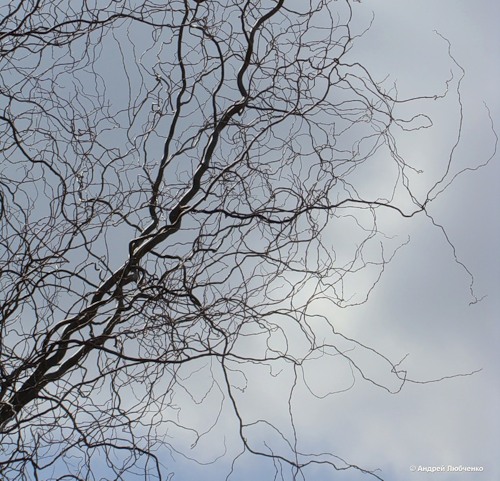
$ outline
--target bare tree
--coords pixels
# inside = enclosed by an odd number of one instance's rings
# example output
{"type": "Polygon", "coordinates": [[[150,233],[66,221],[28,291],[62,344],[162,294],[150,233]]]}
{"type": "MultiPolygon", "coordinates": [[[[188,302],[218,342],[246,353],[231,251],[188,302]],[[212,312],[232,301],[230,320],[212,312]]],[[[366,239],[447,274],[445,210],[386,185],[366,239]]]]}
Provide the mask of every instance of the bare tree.
{"type": "Polygon", "coordinates": [[[239,479],[240,462],[255,454],[274,467],[276,479],[306,479],[315,465],[328,465],[333,470],[358,470],[381,480],[381,476],[330,454],[311,453],[301,442],[295,424],[297,391],[308,386],[302,367],[316,356],[339,356],[350,370],[346,390],[358,378],[397,393],[410,378],[399,364],[336,331],[324,309],[329,303],[342,307],[364,302],[400,245],[379,231],[378,218],[389,213],[407,218],[423,213],[451,179],[447,169],[419,193],[413,188],[415,170],[398,152],[395,136],[433,125],[425,114],[404,115],[410,102],[440,99],[459,85],[460,75],[451,78],[440,94],[399,100],[396,89],[375,81],[349,52],[358,33],[351,30],[352,4],[332,1],[189,0],[15,1],[0,6],[0,153],[1,276],[0,405],[2,479],[184,479],[182,463],[172,468],[168,456],[220,464],[225,470],[220,479],[239,479]],[[261,408],[254,388],[271,389],[287,389],[287,405],[281,418],[261,408]],[[361,351],[377,357],[393,377],[383,382],[367,374],[353,353],[361,351]],[[378,161],[386,177],[370,192],[364,167],[378,161]],[[360,273],[371,281],[362,288],[352,288],[360,273]]]}

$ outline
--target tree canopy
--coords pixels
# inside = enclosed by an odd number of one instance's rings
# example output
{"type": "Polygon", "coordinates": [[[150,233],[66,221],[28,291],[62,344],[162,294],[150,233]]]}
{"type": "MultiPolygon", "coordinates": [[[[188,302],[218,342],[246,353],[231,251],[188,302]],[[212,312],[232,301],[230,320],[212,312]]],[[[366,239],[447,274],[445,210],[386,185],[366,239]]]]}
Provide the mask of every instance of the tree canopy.
{"type": "Polygon", "coordinates": [[[239,479],[252,456],[267,460],[276,479],[312,479],[315,467],[327,465],[334,471],[353,470],[381,479],[380,474],[321,450],[301,445],[295,422],[302,390],[320,399],[338,392],[311,388],[306,366],[321,355],[341,359],[339,391],[348,390],[358,379],[395,393],[412,380],[400,363],[337,331],[329,316],[328,305],[343,308],[364,302],[397,251],[409,239],[393,238],[380,229],[381,218],[428,216],[427,208],[451,182],[452,151],[443,170],[421,183],[422,167],[408,162],[398,151],[397,138],[432,126],[431,117],[414,109],[455,94],[459,119],[461,69],[450,54],[451,73],[447,83],[425,97],[400,98],[396,86],[372,77],[350,50],[362,31],[352,27],[353,4],[345,1],[175,0],[166,2],[126,0],[16,1],[0,6],[0,324],[0,419],[1,433],[0,474],[7,480],[187,479],[187,462],[221,464],[222,479],[239,479]],[[362,351],[390,375],[382,381],[368,373],[355,354],[362,351]],[[274,399],[276,390],[286,392],[284,405],[274,399]]]}

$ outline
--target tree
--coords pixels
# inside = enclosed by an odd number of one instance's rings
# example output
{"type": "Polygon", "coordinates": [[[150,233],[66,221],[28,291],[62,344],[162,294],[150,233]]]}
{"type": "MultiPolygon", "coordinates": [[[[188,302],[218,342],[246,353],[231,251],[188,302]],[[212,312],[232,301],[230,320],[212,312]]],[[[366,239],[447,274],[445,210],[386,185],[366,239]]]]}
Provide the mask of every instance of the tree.
{"type": "Polygon", "coordinates": [[[240,466],[250,454],[269,460],[277,479],[306,479],[317,464],[336,470],[356,470],[382,480],[380,475],[330,454],[313,454],[301,445],[295,424],[297,391],[309,388],[303,367],[318,356],[338,356],[355,378],[395,393],[411,380],[400,363],[336,331],[324,309],[325,302],[344,308],[364,301],[403,242],[385,236],[378,226],[383,217],[428,215],[427,208],[454,177],[447,168],[422,191],[414,168],[398,152],[396,136],[432,126],[431,118],[422,113],[407,114],[407,104],[439,100],[459,88],[460,75],[452,76],[441,94],[399,99],[396,87],[377,82],[349,53],[358,33],[351,31],[352,5],[348,2],[222,1],[153,1],[57,2],[13,2],[0,8],[1,82],[1,274],[0,421],[2,428],[2,476],[6,479],[177,479],[182,463],[172,468],[164,459],[168,453],[201,462],[225,463],[225,477],[238,479],[240,466]],[[367,373],[352,351],[374,355],[394,377],[383,383],[367,373]],[[278,416],[266,393],[269,382],[287,389],[287,408],[278,416]],[[363,169],[376,162],[381,166],[374,193],[363,169]],[[206,454],[207,447],[222,431],[229,440],[206,454]],[[254,403],[257,388],[261,403],[254,403]]]}

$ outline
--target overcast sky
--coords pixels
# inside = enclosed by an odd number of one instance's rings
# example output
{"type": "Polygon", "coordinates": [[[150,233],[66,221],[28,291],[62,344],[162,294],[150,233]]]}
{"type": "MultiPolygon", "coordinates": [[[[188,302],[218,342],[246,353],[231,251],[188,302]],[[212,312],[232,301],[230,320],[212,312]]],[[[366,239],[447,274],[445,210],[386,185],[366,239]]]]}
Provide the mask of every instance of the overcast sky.
{"type": "MultiPolygon", "coordinates": [[[[337,455],[346,456],[359,465],[382,469],[381,475],[388,481],[413,480],[471,481],[500,479],[499,450],[500,446],[499,329],[499,263],[500,227],[498,208],[500,198],[498,182],[500,172],[498,154],[487,167],[461,176],[431,207],[430,212],[445,228],[456,249],[456,254],[474,276],[474,292],[481,302],[471,305],[470,280],[465,270],[454,261],[452,250],[441,233],[423,217],[408,224],[412,244],[400,252],[390,265],[367,303],[338,314],[336,324],[339,328],[396,359],[410,353],[404,364],[413,377],[422,380],[483,369],[473,376],[424,385],[408,385],[396,396],[361,384],[344,395],[338,395],[325,411],[316,411],[316,416],[329,421],[316,424],[323,431],[317,436],[330,440],[337,455]],[[411,466],[482,466],[483,473],[439,473],[409,472],[411,466]]],[[[466,71],[462,86],[464,125],[462,143],[455,156],[457,168],[480,165],[491,156],[495,140],[490,130],[486,104],[498,129],[500,122],[499,81],[500,5],[493,0],[473,2],[463,0],[425,1],[377,0],[354,5],[357,13],[365,16],[369,10],[376,14],[372,29],[359,42],[357,51],[363,64],[381,78],[388,74],[396,81],[401,95],[427,94],[444,79],[452,64],[446,54],[447,44],[432,31],[437,30],[451,42],[452,54],[466,71]]],[[[425,156],[429,163],[439,162],[441,154],[451,147],[445,123],[437,123],[435,133],[424,142],[407,145],[408,154],[425,156]]],[[[456,103],[451,102],[441,118],[456,122],[456,103]]],[[[363,479],[358,473],[352,479],[363,479]]]]}
{"type": "MultiPolygon", "coordinates": [[[[451,186],[430,205],[429,212],[446,231],[455,251],[438,227],[423,215],[407,221],[394,216],[386,217],[384,227],[403,242],[410,235],[410,244],[399,251],[364,305],[333,312],[330,303],[322,311],[337,330],[375,349],[397,362],[408,354],[402,365],[412,379],[424,381],[482,370],[473,375],[424,384],[407,384],[396,396],[358,379],[353,387],[348,364],[339,356],[328,356],[305,364],[308,387],[319,396],[332,391],[344,391],[322,400],[296,389],[293,407],[300,451],[329,452],[363,468],[376,470],[385,481],[489,481],[500,478],[499,356],[499,264],[500,226],[498,211],[500,196],[497,185],[500,172],[498,154],[486,167],[457,177],[451,186]],[[483,472],[422,472],[419,468],[448,466],[481,467],[483,472]]],[[[500,76],[498,59],[500,7],[494,0],[475,2],[456,0],[431,1],[367,0],[352,5],[360,29],[375,15],[373,26],[358,43],[350,58],[356,58],[372,72],[376,80],[396,81],[400,97],[441,93],[452,69],[457,80],[460,70],[448,55],[448,44],[435,31],[451,42],[451,54],[466,72],[461,84],[464,121],[460,146],[454,151],[453,172],[483,164],[491,157],[495,144],[486,104],[497,127],[500,123],[498,83],[500,76]]],[[[459,115],[457,94],[451,90],[448,100],[430,107],[436,129],[399,140],[406,158],[424,167],[426,181],[439,179],[455,141],[459,115]]],[[[287,393],[279,400],[279,380],[266,381],[253,395],[252,387],[263,383],[250,375],[246,401],[251,403],[250,417],[272,419],[286,433],[287,393]]],[[[249,459],[238,461],[235,479],[268,479],[263,460],[249,459]]],[[[355,470],[334,474],[319,467],[307,479],[352,481],[367,480],[367,476],[355,470]]],[[[376,380],[390,384],[390,372],[373,356],[366,355],[361,363],[376,380]]],[[[206,479],[220,479],[220,468],[205,466],[198,472],[206,479]]],[[[278,444],[274,432],[263,430],[251,440],[278,444]]],[[[177,474],[192,479],[197,476],[192,465],[177,474]]],[[[218,421],[224,427],[230,423],[231,412],[218,421]]],[[[230,436],[226,459],[231,460],[230,436]]],[[[242,399],[242,413],[247,407],[242,399]]]]}
{"type": "MultiPolygon", "coordinates": [[[[424,103],[435,120],[435,129],[397,139],[406,159],[424,169],[423,182],[414,186],[421,191],[441,177],[455,143],[460,110],[455,87],[461,71],[448,54],[448,38],[453,58],[466,71],[460,88],[464,119],[461,142],[454,151],[451,176],[469,168],[429,205],[430,218],[420,215],[408,220],[391,214],[379,214],[381,231],[393,236],[386,244],[402,244],[411,239],[390,262],[367,302],[347,309],[332,309],[331,304],[318,304],[319,311],[336,330],[381,353],[407,371],[410,378],[423,383],[409,383],[396,395],[359,379],[353,384],[352,365],[333,351],[303,364],[303,371],[307,384],[297,382],[292,405],[299,452],[330,453],[365,469],[374,469],[386,481],[492,481],[500,478],[500,414],[499,360],[500,262],[497,254],[500,238],[498,207],[500,200],[498,154],[482,169],[494,151],[495,142],[488,111],[500,132],[500,65],[498,61],[500,6],[495,0],[365,0],[352,3],[354,14],[353,30],[361,32],[375,15],[371,29],[358,42],[349,57],[366,66],[375,80],[397,85],[399,97],[441,94],[452,70],[455,80],[446,101],[424,103]],[[418,469],[446,466],[480,467],[483,472],[426,473],[418,469]],[[337,394],[323,398],[329,391],[337,394]]],[[[212,464],[185,463],[180,453],[161,451],[161,460],[179,481],[225,479],[235,455],[239,432],[229,399],[212,381],[222,372],[215,360],[205,371],[192,362],[185,383],[194,386],[192,392],[180,390],[173,403],[164,406],[166,418],[208,431],[214,426],[212,435],[196,440],[193,431],[180,430],[174,423],[163,423],[165,440],[187,454],[195,445],[199,462],[218,460],[212,464]]],[[[246,380],[236,370],[231,381],[238,397],[238,382],[248,387],[238,404],[248,423],[255,419],[270,419],[291,441],[293,433],[289,421],[289,392],[281,387],[293,385],[291,362],[283,372],[249,363],[245,367],[246,380]]],[[[237,461],[233,479],[241,481],[269,478],[273,463],[250,455],[237,461]]],[[[368,350],[358,350],[363,371],[381,384],[397,386],[387,364],[368,350]]],[[[248,431],[252,445],[263,450],[267,444],[292,451],[274,429],[263,423],[248,431]]],[[[354,481],[370,479],[357,470],[342,471],[332,479],[333,470],[308,470],[308,479],[354,481]]],[[[368,279],[356,278],[362,292],[368,279]]],[[[268,343],[280,343],[279,332],[268,343]]],[[[293,332],[288,332],[290,345],[296,340],[293,332]]],[[[366,189],[372,180],[366,170],[366,189]]],[[[117,97],[125,92],[116,88],[117,97]]],[[[323,326],[317,325],[318,337],[323,326]]]]}
{"type": "MultiPolygon", "coordinates": [[[[427,381],[482,370],[473,375],[424,384],[408,384],[396,395],[359,380],[353,385],[348,362],[336,355],[306,362],[304,369],[309,388],[319,396],[331,391],[345,391],[320,400],[298,386],[294,394],[293,410],[298,436],[299,452],[328,452],[363,468],[376,470],[385,481],[489,481],[500,478],[499,359],[499,265],[500,225],[497,212],[500,199],[497,184],[500,172],[497,155],[487,166],[457,177],[451,186],[430,205],[429,212],[445,230],[454,249],[439,228],[423,215],[409,220],[380,215],[385,230],[404,243],[409,234],[411,243],[398,252],[365,305],[336,311],[325,304],[322,312],[337,330],[379,351],[395,362],[408,356],[401,365],[413,380],[427,381]],[[421,472],[419,468],[448,466],[481,467],[483,472],[421,472]]],[[[464,120],[461,143],[454,153],[453,172],[482,165],[492,156],[495,144],[486,104],[497,127],[500,123],[498,84],[500,65],[498,61],[500,7],[494,0],[478,2],[451,0],[432,1],[368,0],[352,4],[360,31],[376,13],[372,27],[359,42],[351,56],[367,67],[376,80],[396,81],[400,97],[441,93],[452,69],[457,80],[460,71],[448,54],[448,44],[435,31],[450,41],[453,56],[466,72],[461,87],[464,120]]],[[[427,105],[435,121],[434,130],[399,139],[406,158],[422,167],[427,182],[439,180],[456,138],[459,115],[457,94],[451,89],[447,101],[427,105]]],[[[246,370],[248,383],[245,397],[239,400],[241,412],[250,419],[269,419],[288,436],[288,391],[280,392],[287,374],[274,378],[257,367],[246,370]]],[[[208,466],[183,465],[182,457],[175,456],[176,479],[219,480],[233,458],[234,415],[226,405],[213,432],[220,433],[219,444],[214,436],[200,441],[198,454],[205,452],[207,462],[220,454],[222,463],[208,466]]],[[[234,480],[268,479],[270,462],[249,456],[236,462],[234,480]]],[[[365,351],[360,364],[379,382],[395,385],[386,366],[365,351]]],[[[343,471],[333,478],[333,470],[308,470],[308,479],[354,481],[369,479],[358,471],[343,471]]],[[[262,424],[251,436],[252,446],[280,445],[279,435],[262,424]]],[[[200,422],[211,420],[208,410],[202,410],[200,422]]],[[[200,416],[200,410],[187,410],[188,416],[200,416]]],[[[220,399],[215,395],[205,406],[220,399]]],[[[180,440],[172,430],[171,439],[180,440]]]]}

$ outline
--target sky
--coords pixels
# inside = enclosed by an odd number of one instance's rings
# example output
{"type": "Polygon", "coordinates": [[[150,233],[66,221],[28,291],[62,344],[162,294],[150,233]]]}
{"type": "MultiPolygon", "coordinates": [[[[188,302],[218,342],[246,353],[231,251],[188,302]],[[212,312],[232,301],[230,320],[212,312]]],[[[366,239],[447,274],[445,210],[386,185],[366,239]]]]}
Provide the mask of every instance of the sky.
{"type": "MultiPolygon", "coordinates": [[[[323,419],[317,437],[336,446],[336,454],[347,454],[359,465],[382,469],[381,476],[388,481],[409,480],[473,481],[500,479],[499,450],[500,446],[499,325],[500,259],[497,253],[500,242],[500,225],[498,211],[500,192],[497,186],[500,170],[497,154],[486,167],[460,176],[431,206],[430,211],[436,221],[445,227],[459,262],[455,262],[453,250],[440,230],[423,217],[398,227],[409,229],[410,245],[401,250],[387,268],[378,285],[364,305],[339,312],[335,324],[341,331],[397,360],[409,354],[403,365],[415,379],[427,380],[482,369],[472,376],[445,380],[437,383],[408,385],[396,396],[361,384],[334,399],[327,411],[315,411],[315,417],[323,419]],[[424,472],[418,467],[482,466],[483,472],[424,472]],[[462,262],[474,277],[473,292],[481,301],[471,305],[470,276],[460,264],[462,262]],[[340,432],[342,438],[341,449],[336,439],[340,432]],[[331,409],[342,416],[329,415],[331,409]]],[[[461,89],[464,112],[463,144],[455,151],[454,162],[458,169],[480,165],[492,155],[495,139],[489,124],[487,106],[497,130],[500,122],[500,98],[497,86],[500,78],[500,65],[498,61],[500,5],[492,1],[410,1],[380,0],[355,4],[354,11],[369,20],[371,10],[375,15],[373,25],[355,47],[361,62],[376,76],[382,78],[388,75],[397,82],[400,95],[425,94],[446,77],[452,63],[446,54],[447,44],[434,31],[448,39],[455,59],[466,70],[461,89]]],[[[435,133],[418,142],[410,141],[404,150],[412,157],[426,159],[431,171],[450,147],[447,123],[456,120],[456,103],[451,102],[439,115],[435,133]]]]}
{"type": "MultiPolygon", "coordinates": [[[[345,309],[332,309],[331,303],[318,304],[318,310],[339,332],[379,351],[394,362],[402,361],[401,368],[408,371],[408,377],[422,383],[407,383],[397,395],[356,378],[354,385],[349,363],[335,353],[307,361],[302,369],[309,389],[320,397],[331,391],[337,394],[318,400],[303,385],[294,392],[293,411],[299,450],[327,452],[366,469],[373,470],[386,481],[489,481],[500,478],[500,417],[499,354],[500,262],[496,251],[500,242],[500,224],[497,211],[500,197],[496,184],[500,173],[498,154],[482,167],[494,153],[495,141],[488,112],[498,129],[500,118],[498,84],[500,65],[496,59],[500,40],[497,26],[500,15],[500,6],[494,2],[366,0],[353,4],[355,25],[361,30],[375,17],[371,28],[357,43],[349,58],[357,57],[376,79],[396,82],[400,97],[441,93],[452,68],[456,80],[461,72],[448,53],[448,39],[453,57],[465,71],[460,90],[464,116],[461,141],[453,155],[453,175],[469,167],[428,208],[436,226],[424,215],[407,220],[391,215],[380,215],[381,228],[402,243],[411,238],[390,263],[366,303],[345,309]],[[448,466],[479,468],[481,472],[447,471],[448,466]],[[427,469],[444,467],[445,472],[431,472],[427,469]]],[[[441,177],[456,139],[459,115],[457,93],[451,88],[447,100],[437,104],[425,103],[435,122],[435,129],[397,139],[406,158],[424,168],[426,181],[415,186],[422,189],[441,177]]],[[[247,372],[249,388],[240,408],[250,417],[272,419],[286,434],[288,417],[287,394],[279,393],[279,387],[290,381],[285,376],[259,383],[257,367],[254,378],[247,372]]],[[[359,349],[359,364],[377,381],[398,389],[390,372],[378,357],[359,349]]],[[[236,479],[268,479],[270,466],[260,459],[238,460],[236,479]]],[[[336,472],[319,467],[307,471],[308,479],[354,481],[369,479],[358,470],[336,472]]],[[[251,441],[279,445],[275,432],[262,426],[251,441]]],[[[220,479],[220,466],[199,468],[206,479],[220,479]]],[[[178,472],[180,479],[197,477],[192,466],[178,472]]],[[[224,412],[219,426],[231,426],[231,413],[224,412]]],[[[365,182],[371,181],[368,169],[365,182]]]]}
{"type": "MultiPolygon", "coordinates": [[[[489,481],[500,478],[500,414],[499,358],[500,262],[496,252],[500,243],[498,208],[500,191],[497,186],[500,170],[498,154],[484,167],[496,147],[489,115],[498,132],[500,123],[500,65],[498,61],[500,5],[492,0],[473,2],[461,0],[365,0],[353,3],[353,30],[363,31],[374,15],[372,26],[356,43],[350,56],[365,66],[375,80],[397,85],[400,97],[441,93],[452,69],[457,82],[461,66],[466,74],[461,81],[460,100],[453,86],[446,100],[439,102],[430,101],[420,104],[432,114],[436,128],[397,138],[404,157],[423,168],[425,174],[414,186],[422,192],[441,177],[453,149],[452,172],[448,179],[467,168],[428,206],[431,218],[422,215],[406,220],[396,215],[380,213],[380,229],[393,237],[386,242],[391,245],[405,244],[394,256],[366,302],[346,309],[334,309],[330,303],[317,303],[316,309],[337,332],[383,354],[417,382],[407,382],[396,395],[353,376],[352,365],[336,350],[326,350],[324,357],[310,357],[299,371],[291,409],[287,392],[279,390],[294,383],[289,370],[270,372],[267,366],[246,366],[246,379],[235,370],[232,380],[236,388],[246,386],[246,394],[237,400],[247,420],[270,419],[292,440],[294,434],[288,421],[293,410],[299,452],[325,452],[376,473],[386,481],[489,481]],[[426,472],[422,468],[457,466],[481,468],[482,472],[426,472]],[[463,107],[462,142],[454,149],[459,116],[459,100],[463,107]]],[[[193,363],[185,383],[196,388],[177,393],[174,402],[164,410],[181,424],[197,426],[201,432],[215,426],[211,434],[198,439],[198,464],[190,463],[174,450],[163,460],[178,480],[203,479],[207,481],[225,479],[235,455],[235,418],[227,397],[220,412],[223,387],[214,384],[205,370],[193,363]],[[218,463],[202,465],[216,458],[218,463]]],[[[344,348],[375,381],[399,390],[389,365],[367,348],[351,351],[353,341],[337,338],[339,349],[344,348]]],[[[236,460],[233,480],[268,479],[272,464],[259,458],[247,457],[236,460]]],[[[261,422],[249,430],[254,445],[264,449],[268,443],[286,452],[288,447],[277,431],[261,422]]],[[[367,476],[356,470],[335,473],[320,466],[308,470],[309,479],[353,481],[366,480],[367,476]]],[[[165,438],[189,454],[194,438],[171,423],[164,423],[165,438]]],[[[370,168],[361,170],[367,191],[378,181],[370,168]]],[[[361,293],[372,279],[357,276],[361,293]]],[[[215,363],[208,367],[219,377],[221,368],[215,363]]],[[[277,334],[269,342],[278,344],[283,341],[277,334]]],[[[317,333],[329,327],[316,325],[317,333]]],[[[118,97],[125,92],[117,88],[114,94],[118,97]]],[[[331,238],[339,234],[332,225],[331,238]]],[[[290,332],[289,343],[294,343],[294,332],[290,332]]],[[[123,253],[113,250],[117,258],[123,253]]]]}

